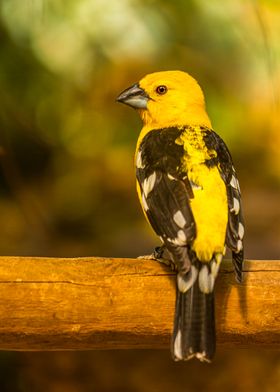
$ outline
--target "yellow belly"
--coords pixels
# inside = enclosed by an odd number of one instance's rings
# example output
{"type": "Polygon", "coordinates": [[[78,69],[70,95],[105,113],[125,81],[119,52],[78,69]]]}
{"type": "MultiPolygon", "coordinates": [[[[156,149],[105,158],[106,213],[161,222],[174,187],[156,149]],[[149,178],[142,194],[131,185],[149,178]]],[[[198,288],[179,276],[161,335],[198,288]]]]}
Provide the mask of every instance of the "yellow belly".
{"type": "Polygon", "coordinates": [[[226,188],[217,167],[209,168],[203,164],[193,166],[191,171],[187,172],[190,181],[196,185],[193,188],[194,198],[189,200],[196,225],[197,234],[191,248],[196,252],[198,259],[203,262],[209,262],[215,253],[223,253],[225,240],[228,216],[228,212],[226,188]]]}

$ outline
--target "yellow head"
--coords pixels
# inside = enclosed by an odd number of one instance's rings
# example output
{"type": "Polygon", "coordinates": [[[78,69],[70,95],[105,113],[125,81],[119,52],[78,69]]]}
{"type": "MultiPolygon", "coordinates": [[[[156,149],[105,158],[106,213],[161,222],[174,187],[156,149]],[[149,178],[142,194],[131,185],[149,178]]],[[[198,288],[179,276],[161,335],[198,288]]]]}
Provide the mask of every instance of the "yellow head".
{"type": "Polygon", "coordinates": [[[120,94],[117,100],[135,108],[138,110],[145,126],[156,129],[173,126],[196,125],[203,125],[211,127],[211,123],[205,110],[205,103],[203,93],[196,80],[186,73],[181,71],[164,71],[146,75],[140,82],[127,89],[120,94]]]}

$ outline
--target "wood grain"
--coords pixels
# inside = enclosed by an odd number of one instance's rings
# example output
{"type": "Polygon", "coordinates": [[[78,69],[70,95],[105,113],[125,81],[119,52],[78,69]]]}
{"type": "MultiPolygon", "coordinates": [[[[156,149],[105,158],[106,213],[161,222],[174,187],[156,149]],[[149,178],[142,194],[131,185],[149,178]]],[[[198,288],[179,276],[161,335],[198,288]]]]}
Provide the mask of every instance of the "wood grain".
{"type": "MultiPolygon", "coordinates": [[[[0,257],[0,350],[72,350],[130,348],[168,348],[172,329],[175,295],[175,274],[155,261],[132,259],[86,258],[43,258],[21,257],[0,257]]],[[[230,346],[237,345],[247,347],[256,346],[280,348],[280,310],[279,301],[280,261],[245,261],[244,283],[240,286],[236,283],[230,262],[223,262],[216,286],[216,318],[218,343],[230,346]]]]}

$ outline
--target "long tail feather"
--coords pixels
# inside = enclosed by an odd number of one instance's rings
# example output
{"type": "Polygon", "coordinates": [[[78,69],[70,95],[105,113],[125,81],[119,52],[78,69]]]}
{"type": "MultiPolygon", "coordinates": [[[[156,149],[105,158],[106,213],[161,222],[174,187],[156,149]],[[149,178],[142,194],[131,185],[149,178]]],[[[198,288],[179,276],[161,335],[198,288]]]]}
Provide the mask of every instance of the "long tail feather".
{"type": "Polygon", "coordinates": [[[238,283],[242,283],[242,268],[244,257],[243,250],[242,250],[238,252],[232,252],[232,261],[234,266],[236,277],[236,279],[238,283]]]}
{"type": "Polygon", "coordinates": [[[187,360],[195,357],[202,361],[210,362],[214,355],[215,351],[215,326],[214,303],[214,293],[205,294],[200,289],[198,279],[197,279],[191,288],[184,293],[180,292],[177,288],[175,318],[172,342],[172,353],[174,360],[187,360]]]}

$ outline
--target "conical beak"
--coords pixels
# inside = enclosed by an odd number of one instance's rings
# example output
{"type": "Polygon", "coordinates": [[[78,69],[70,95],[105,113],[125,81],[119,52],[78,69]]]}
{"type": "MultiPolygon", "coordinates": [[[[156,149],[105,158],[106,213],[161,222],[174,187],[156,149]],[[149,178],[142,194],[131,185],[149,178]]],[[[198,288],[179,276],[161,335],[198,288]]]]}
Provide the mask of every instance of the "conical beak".
{"type": "Polygon", "coordinates": [[[140,88],[138,84],[136,84],[132,86],[123,91],[117,98],[116,100],[119,102],[126,104],[136,109],[147,109],[147,104],[149,97],[145,91],[141,88],[140,88]]]}

